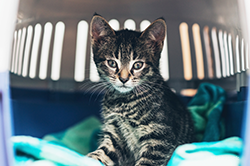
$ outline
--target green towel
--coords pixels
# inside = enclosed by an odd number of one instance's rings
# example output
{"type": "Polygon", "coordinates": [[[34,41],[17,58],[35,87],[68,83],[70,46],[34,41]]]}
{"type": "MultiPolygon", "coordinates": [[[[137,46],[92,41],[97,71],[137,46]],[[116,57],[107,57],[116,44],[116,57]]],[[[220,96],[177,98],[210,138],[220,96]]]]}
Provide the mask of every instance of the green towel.
{"type": "Polygon", "coordinates": [[[197,93],[188,104],[188,109],[191,113],[194,123],[195,130],[195,134],[197,141],[217,141],[224,138],[224,133],[225,127],[223,121],[222,119],[221,121],[221,115],[223,108],[223,107],[225,100],[225,92],[221,87],[208,83],[202,83],[199,87],[197,93]]]}
{"type": "Polygon", "coordinates": [[[92,116],[88,118],[87,118],[66,130],[62,132],[50,134],[45,136],[43,139],[48,141],[52,141],[67,147],[79,153],[84,155],[90,152],[91,151],[95,150],[97,145],[93,144],[97,142],[97,138],[95,138],[97,130],[98,132],[101,126],[101,123],[99,119],[93,116],[92,116]]]}

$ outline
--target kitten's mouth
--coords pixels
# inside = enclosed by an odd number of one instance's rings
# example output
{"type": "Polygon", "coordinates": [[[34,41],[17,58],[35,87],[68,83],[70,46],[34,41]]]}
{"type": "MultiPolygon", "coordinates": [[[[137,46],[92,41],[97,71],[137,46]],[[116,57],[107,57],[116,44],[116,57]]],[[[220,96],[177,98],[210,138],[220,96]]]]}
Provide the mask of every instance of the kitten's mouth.
{"type": "Polygon", "coordinates": [[[133,88],[132,87],[128,87],[128,86],[123,85],[121,86],[114,86],[116,90],[117,90],[122,93],[126,93],[132,90],[133,88]]]}

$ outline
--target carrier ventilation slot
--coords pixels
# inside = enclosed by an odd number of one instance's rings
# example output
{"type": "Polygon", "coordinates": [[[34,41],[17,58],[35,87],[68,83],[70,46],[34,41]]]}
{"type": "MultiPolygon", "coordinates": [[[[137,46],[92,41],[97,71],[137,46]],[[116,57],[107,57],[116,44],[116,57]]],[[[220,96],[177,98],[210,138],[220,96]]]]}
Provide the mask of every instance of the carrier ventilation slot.
{"type": "Polygon", "coordinates": [[[208,77],[209,78],[211,79],[214,78],[213,62],[211,48],[210,42],[211,40],[209,34],[209,27],[207,26],[205,26],[203,30],[204,40],[204,42],[206,54],[207,65],[208,77]]]}
{"type": "Polygon", "coordinates": [[[25,77],[27,76],[28,72],[28,68],[30,55],[30,51],[32,42],[33,32],[33,28],[32,26],[28,26],[27,35],[27,37],[25,45],[25,50],[24,54],[23,65],[22,76],[25,77]]]}
{"type": "Polygon", "coordinates": [[[16,54],[16,50],[17,36],[17,31],[15,31],[14,34],[13,50],[12,57],[11,66],[10,64],[11,68],[10,66],[10,70],[13,74],[14,70],[15,58],[16,54]]]}
{"type": "Polygon", "coordinates": [[[20,52],[20,47],[21,39],[22,31],[23,30],[19,29],[17,35],[17,46],[15,56],[14,71],[15,74],[17,74],[18,66],[19,63],[18,63],[20,52]]]}
{"type": "Polygon", "coordinates": [[[216,76],[218,79],[221,78],[222,74],[221,76],[221,65],[220,56],[218,43],[217,32],[215,27],[213,28],[212,28],[211,32],[212,40],[214,51],[214,56],[215,66],[215,70],[216,76]]]}
{"type": "Polygon", "coordinates": [[[239,46],[239,38],[237,34],[236,41],[236,51],[235,49],[236,53],[236,72],[238,73],[242,72],[240,70],[240,59],[239,46]]]}
{"type": "Polygon", "coordinates": [[[29,75],[31,79],[32,77],[32,79],[36,77],[37,65],[38,54],[40,42],[41,33],[42,29],[40,24],[36,24],[35,28],[34,39],[32,47],[31,58],[30,66],[29,75]]]}
{"type": "Polygon", "coordinates": [[[224,49],[225,55],[224,53],[226,64],[226,76],[230,77],[228,76],[230,76],[230,72],[229,59],[228,46],[227,42],[228,43],[227,37],[227,33],[225,31],[223,36],[224,38],[223,37],[224,41],[224,45],[223,43],[224,49]]]}
{"type": "Polygon", "coordinates": [[[135,30],[136,30],[136,25],[135,21],[131,19],[127,19],[124,23],[124,29],[135,30]]]}
{"type": "Polygon", "coordinates": [[[167,32],[164,40],[164,43],[161,55],[160,62],[160,72],[165,81],[167,81],[169,78],[169,63],[168,58],[169,60],[168,51],[167,34],[167,32]]]}
{"type": "Polygon", "coordinates": [[[85,64],[87,48],[88,30],[88,24],[87,22],[83,20],[78,23],[77,30],[77,36],[76,47],[75,64],[75,70],[74,77],[75,81],[80,82],[84,80],[85,78],[85,64]]]}
{"type": "Polygon", "coordinates": [[[21,75],[22,69],[23,54],[25,41],[26,35],[26,29],[25,26],[22,30],[22,34],[20,46],[19,56],[18,65],[18,69],[17,74],[20,75],[21,75]]]}
{"type": "Polygon", "coordinates": [[[226,64],[227,66],[225,54],[224,44],[223,31],[221,30],[219,30],[218,37],[219,35],[219,39],[220,51],[221,55],[222,69],[222,76],[225,77],[227,76],[227,68],[226,64]]]}
{"type": "Polygon", "coordinates": [[[204,67],[203,54],[201,41],[200,30],[200,26],[196,23],[197,24],[193,24],[192,28],[194,43],[196,59],[197,71],[197,75],[198,79],[204,79],[204,67]]]}
{"type": "Polygon", "coordinates": [[[44,27],[43,41],[42,46],[41,57],[40,61],[39,78],[43,80],[47,78],[47,72],[48,66],[49,54],[51,41],[53,26],[50,22],[47,22],[44,27]]]}
{"type": "Polygon", "coordinates": [[[241,71],[245,71],[245,58],[244,45],[244,39],[242,39],[241,42],[241,71]]]}
{"type": "Polygon", "coordinates": [[[120,25],[119,21],[115,19],[111,19],[109,22],[110,26],[116,31],[120,29],[120,25]]]}
{"type": "Polygon", "coordinates": [[[228,36],[228,44],[229,54],[230,68],[230,74],[233,75],[234,75],[234,67],[233,54],[232,41],[232,37],[230,33],[228,36]]]}
{"type": "Polygon", "coordinates": [[[51,79],[55,81],[59,80],[60,76],[61,64],[61,60],[62,54],[63,44],[65,29],[65,24],[62,22],[58,22],[55,27],[55,36],[53,48],[52,65],[51,75],[51,79]]]}
{"type": "Polygon", "coordinates": [[[140,31],[144,31],[150,24],[150,21],[146,20],[143,20],[140,24],[140,31]]]}
{"type": "Polygon", "coordinates": [[[184,78],[187,80],[191,80],[193,76],[192,73],[192,66],[191,57],[190,42],[189,38],[188,27],[187,23],[183,22],[184,23],[181,23],[179,27],[181,42],[182,52],[183,62],[183,66],[184,78]]]}
{"type": "Polygon", "coordinates": [[[246,45],[246,68],[248,71],[249,67],[249,48],[247,43],[246,45]]]}

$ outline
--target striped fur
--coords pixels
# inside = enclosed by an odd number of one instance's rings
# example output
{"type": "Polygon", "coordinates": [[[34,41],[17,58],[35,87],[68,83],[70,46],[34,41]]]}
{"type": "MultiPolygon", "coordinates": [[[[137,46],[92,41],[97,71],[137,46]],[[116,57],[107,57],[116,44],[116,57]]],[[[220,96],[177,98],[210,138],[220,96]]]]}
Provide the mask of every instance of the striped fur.
{"type": "Polygon", "coordinates": [[[102,129],[102,135],[98,149],[87,155],[98,160],[108,166],[165,166],[169,160],[174,150],[178,145],[191,142],[193,137],[193,128],[192,121],[188,112],[164,81],[159,72],[159,61],[166,30],[165,20],[159,19],[154,22],[142,33],[128,30],[114,31],[103,17],[96,15],[92,18],[91,27],[92,44],[95,63],[102,81],[101,85],[105,85],[106,93],[103,100],[102,107],[102,115],[104,122],[102,129]]]}

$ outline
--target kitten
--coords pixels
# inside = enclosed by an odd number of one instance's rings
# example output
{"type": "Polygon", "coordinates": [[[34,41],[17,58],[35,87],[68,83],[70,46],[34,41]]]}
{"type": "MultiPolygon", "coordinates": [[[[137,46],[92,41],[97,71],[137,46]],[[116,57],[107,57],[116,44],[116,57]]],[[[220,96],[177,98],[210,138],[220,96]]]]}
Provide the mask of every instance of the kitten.
{"type": "Polygon", "coordinates": [[[88,154],[88,156],[98,160],[108,166],[166,166],[174,150],[178,145],[191,142],[193,137],[193,127],[191,118],[188,112],[164,81],[159,71],[159,61],[164,39],[166,34],[166,25],[164,20],[160,18],[155,21],[143,32],[139,32],[127,30],[114,31],[105,19],[99,15],[94,15],[91,23],[90,32],[92,39],[92,45],[95,63],[101,79],[108,89],[104,97],[102,105],[102,115],[104,122],[102,129],[102,135],[98,149],[93,152],[88,154]]]}

